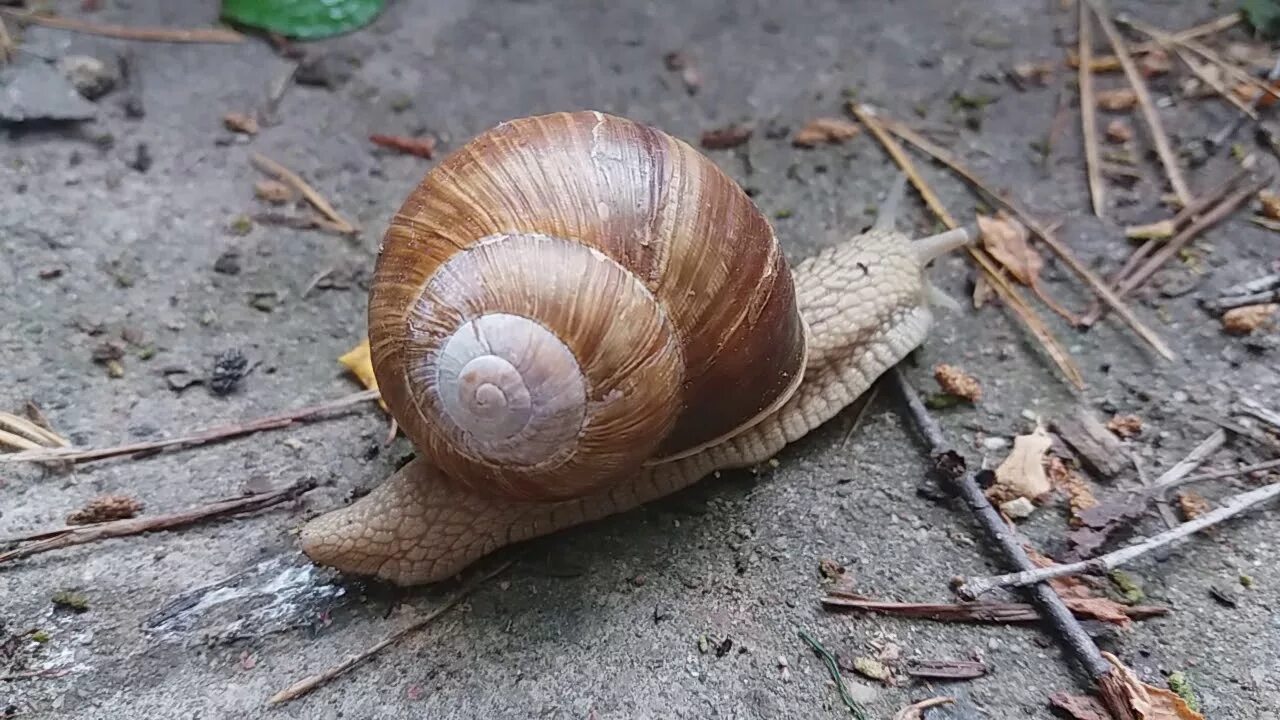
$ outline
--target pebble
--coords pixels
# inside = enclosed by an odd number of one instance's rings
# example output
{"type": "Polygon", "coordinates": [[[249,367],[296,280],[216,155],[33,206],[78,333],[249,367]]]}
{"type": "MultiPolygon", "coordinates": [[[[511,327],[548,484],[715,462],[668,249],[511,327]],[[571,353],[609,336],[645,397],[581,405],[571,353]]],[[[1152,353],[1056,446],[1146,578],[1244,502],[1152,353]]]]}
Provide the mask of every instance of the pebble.
{"type": "Polygon", "coordinates": [[[1009,446],[1009,442],[1006,438],[1000,437],[988,437],[983,442],[983,447],[987,450],[994,451],[1001,450],[1009,446]]]}
{"type": "Polygon", "coordinates": [[[114,68],[95,57],[83,55],[69,55],[58,59],[57,67],[82,96],[89,100],[95,100],[110,92],[116,85],[119,79],[114,68]]]}
{"type": "Polygon", "coordinates": [[[86,100],[61,73],[43,60],[21,53],[18,58],[5,67],[0,67],[0,120],[17,123],[40,120],[64,121],[93,119],[98,113],[96,106],[86,100]]]}

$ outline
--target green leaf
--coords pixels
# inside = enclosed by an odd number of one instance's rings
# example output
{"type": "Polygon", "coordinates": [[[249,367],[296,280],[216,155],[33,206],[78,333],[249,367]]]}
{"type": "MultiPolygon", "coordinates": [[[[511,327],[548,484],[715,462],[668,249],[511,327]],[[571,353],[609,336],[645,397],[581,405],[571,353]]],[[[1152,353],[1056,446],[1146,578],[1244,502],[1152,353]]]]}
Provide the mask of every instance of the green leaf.
{"type": "Polygon", "coordinates": [[[1258,33],[1268,38],[1273,38],[1280,34],[1280,0],[1241,0],[1240,9],[1245,19],[1258,33]]]}
{"type": "Polygon", "coordinates": [[[221,14],[223,19],[249,27],[276,33],[287,37],[308,40],[330,37],[360,28],[372,21],[384,7],[387,0],[223,0],[221,14]]]}

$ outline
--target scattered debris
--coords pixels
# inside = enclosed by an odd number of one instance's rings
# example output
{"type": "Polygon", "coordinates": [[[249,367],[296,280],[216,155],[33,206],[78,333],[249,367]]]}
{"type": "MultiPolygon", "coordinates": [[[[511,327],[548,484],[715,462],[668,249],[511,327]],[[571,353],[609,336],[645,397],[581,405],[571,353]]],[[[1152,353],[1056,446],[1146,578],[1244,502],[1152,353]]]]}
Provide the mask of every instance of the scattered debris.
{"type": "Polygon", "coordinates": [[[83,507],[69,514],[66,518],[66,525],[84,525],[131,518],[135,517],[145,506],[141,501],[126,495],[103,495],[93,499],[83,507]]]}
{"type": "Polygon", "coordinates": [[[434,155],[435,150],[438,140],[433,136],[415,137],[409,137],[385,134],[374,134],[369,136],[369,140],[376,145],[404,153],[427,159],[431,159],[434,155]]]}
{"type": "Polygon", "coordinates": [[[270,175],[275,179],[284,182],[296,190],[319,212],[332,223],[340,233],[353,235],[359,232],[358,227],[350,223],[337,212],[328,201],[298,175],[282,165],[256,152],[251,159],[254,165],[261,171],[270,175]]]}
{"type": "Polygon", "coordinates": [[[96,106],[84,98],[64,75],[42,59],[28,54],[20,54],[14,61],[0,68],[0,122],[21,123],[41,121],[85,121],[97,117],[98,111],[96,106]]]}
{"type": "Polygon", "coordinates": [[[248,368],[248,360],[238,348],[232,348],[219,353],[215,358],[213,368],[209,378],[209,388],[215,395],[224,396],[233,392],[237,387],[245,375],[248,368]]]}
{"type": "Polygon", "coordinates": [[[750,125],[732,124],[727,126],[702,132],[701,143],[704,148],[713,150],[733,148],[745,144],[753,134],[753,129],[750,125]]]}
{"type": "Polygon", "coordinates": [[[929,708],[954,703],[954,698],[944,696],[940,696],[920,701],[904,707],[895,713],[892,720],[923,720],[924,716],[924,711],[929,708]]]}
{"type": "Polygon", "coordinates": [[[121,361],[125,355],[124,347],[118,342],[114,340],[104,340],[94,347],[91,355],[93,362],[106,366],[109,377],[116,378],[123,377],[125,370],[121,361]]]}
{"type": "Polygon", "coordinates": [[[1115,568],[1108,573],[1108,577],[1118,590],[1127,605],[1135,605],[1142,602],[1146,597],[1141,585],[1133,576],[1126,572],[1115,568]]]}
{"type": "Polygon", "coordinates": [[[930,680],[966,680],[981,677],[987,675],[988,669],[984,662],[977,660],[939,660],[917,659],[909,662],[906,671],[912,677],[930,680]]]}
{"type": "Polygon", "coordinates": [[[842,118],[830,117],[819,117],[810,121],[793,136],[792,143],[796,147],[812,148],[822,144],[840,144],[860,134],[861,128],[856,124],[842,118]]]}
{"type": "Polygon", "coordinates": [[[1210,504],[1206,499],[1197,493],[1191,490],[1182,490],[1177,495],[1177,504],[1184,521],[1188,521],[1193,520],[1207,513],[1210,509],[1210,504]]]}
{"type": "Polygon", "coordinates": [[[873,658],[864,656],[860,656],[853,659],[852,664],[854,670],[865,677],[887,684],[892,683],[892,672],[883,663],[873,658]]]}
{"type": "Polygon", "coordinates": [[[835,684],[843,702],[857,720],[868,720],[865,710],[850,696],[846,683],[841,675],[837,660],[835,656],[804,630],[798,630],[798,636],[810,646],[813,651],[823,662],[832,680],[835,684]]]}
{"type": "Polygon", "coordinates": [[[1280,481],[1234,496],[1218,508],[1197,518],[1142,541],[1104,555],[1085,561],[968,580],[956,590],[961,596],[972,599],[1000,587],[1019,587],[1041,582],[1051,578],[1109,571],[1147,553],[1217,524],[1247,510],[1280,496],[1280,481]]]}
{"type": "Polygon", "coordinates": [[[68,55],[60,58],[57,62],[57,66],[79,93],[88,100],[93,101],[109,93],[116,85],[119,79],[116,69],[96,57],[81,55],[68,55]]]}
{"type": "Polygon", "coordinates": [[[1114,433],[1122,439],[1130,439],[1140,434],[1142,430],[1143,422],[1139,416],[1133,415],[1121,415],[1117,414],[1110,419],[1106,425],[1107,429],[1114,433]]]}
{"type": "Polygon", "coordinates": [[[51,598],[52,603],[57,607],[78,613],[82,613],[89,610],[89,602],[83,595],[69,590],[62,590],[55,593],[51,598]]]}
{"type": "Polygon", "coordinates": [[[934,369],[934,378],[945,393],[972,403],[980,400],[982,395],[981,386],[977,379],[955,366],[948,364],[939,364],[934,369]]]}
{"type": "Polygon", "coordinates": [[[1096,96],[1097,106],[1103,110],[1115,112],[1130,110],[1138,103],[1137,95],[1131,88],[1120,88],[1111,90],[1097,91],[1096,96]]]}
{"type": "Polygon", "coordinates": [[[822,577],[827,580],[840,580],[845,579],[846,568],[833,560],[826,558],[819,560],[819,572],[822,577]]]}
{"type": "Polygon", "coordinates": [[[293,500],[316,487],[316,482],[309,478],[291,484],[283,489],[221,500],[176,512],[137,518],[116,520],[90,525],[74,526],[28,533],[3,539],[3,543],[19,543],[18,547],[0,554],[0,563],[16,560],[59,549],[94,542],[98,540],[136,535],[159,530],[167,530],[186,526],[203,520],[231,516],[254,511],[293,500]]]}
{"type": "Polygon", "coordinates": [[[1265,303],[1263,304],[1249,305],[1233,308],[1223,314],[1221,321],[1224,331],[1236,335],[1249,335],[1260,328],[1271,324],[1270,319],[1280,307],[1278,303],[1265,303]]]}
{"type": "Polygon", "coordinates": [[[1105,478],[1113,478],[1123,471],[1127,464],[1124,446],[1116,436],[1084,406],[1078,406],[1072,414],[1055,420],[1051,424],[1052,430],[1072,449],[1079,455],[1084,465],[1091,471],[1105,478]]]}
{"type": "Polygon", "coordinates": [[[1080,518],[1080,513],[1098,505],[1098,501],[1094,494],[1089,480],[1071,468],[1059,457],[1051,455],[1046,459],[1046,472],[1051,481],[1053,486],[1067,495],[1070,514],[1070,523],[1074,526],[1081,526],[1083,522],[1080,518]]]}
{"type": "Polygon", "coordinates": [[[223,123],[226,128],[231,131],[247,135],[256,135],[259,131],[259,124],[256,118],[248,114],[237,112],[228,112],[223,117],[223,123]]]}
{"type": "Polygon", "coordinates": [[[664,57],[664,64],[668,71],[680,73],[681,79],[689,95],[695,95],[701,87],[702,81],[701,73],[686,53],[678,52],[667,53],[664,57]]]}

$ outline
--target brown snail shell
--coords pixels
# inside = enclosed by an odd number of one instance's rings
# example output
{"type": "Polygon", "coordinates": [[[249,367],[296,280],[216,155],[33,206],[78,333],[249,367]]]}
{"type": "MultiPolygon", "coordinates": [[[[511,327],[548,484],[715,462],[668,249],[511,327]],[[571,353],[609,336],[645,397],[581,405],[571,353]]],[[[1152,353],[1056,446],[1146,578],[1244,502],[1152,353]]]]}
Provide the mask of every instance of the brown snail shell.
{"type": "Polygon", "coordinates": [[[569,112],[518,119],[493,127],[447,157],[412,191],[390,224],[377,260],[368,308],[373,369],[388,408],[417,448],[453,482],[470,491],[528,501],[559,501],[595,492],[643,464],[681,457],[742,431],[787,400],[803,378],[807,336],[797,308],[791,273],[768,221],[736,183],[690,145],[644,124],[596,112],[569,112]]]}

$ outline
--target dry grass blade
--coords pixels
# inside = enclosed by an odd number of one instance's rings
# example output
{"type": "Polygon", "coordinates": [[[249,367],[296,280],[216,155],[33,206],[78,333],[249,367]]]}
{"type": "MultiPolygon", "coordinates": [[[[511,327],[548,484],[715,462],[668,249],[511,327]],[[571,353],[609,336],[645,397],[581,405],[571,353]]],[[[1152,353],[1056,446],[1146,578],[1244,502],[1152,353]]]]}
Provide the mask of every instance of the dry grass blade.
{"type": "Polygon", "coordinates": [[[0,66],[12,60],[15,54],[15,46],[2,17],[0,17],[0,66]]]}
{"type": "MultiPolygon", "coordinates": [[[[987,279],[1000,297],[1040,342],[1046,351],[1073,385],[1078,388],[1084,388],[1083,375],[1067,350],[1057,340],[1044,322],[1006,278],[987,253],[979,248],[970,246],[966,250],[983,271],[987,279]]],[[[871,108],[850,102],[848,108],[871,132],[908,177],[920,193],[933,213],[950,229],[960,228],[960,223],[952,216],[916,168],[901,146],[889,133],[887,122],[874,115],[871,108]]]]}
{"type": "Polygon", "coordinates": [[[1078,51],[1080,60],[1078,70],[1083,143],[1084,143],[1087,177],[1092,205],[1095,216],[1103,219],[1105,210],[1105,187],[1101,174],[1101,163],[1097,136],[1096,109],[1093,86],[1092,59],[1092,23],[1088,8],[1082,1],[1079,5],[1078,51]]]}
{"type": "Polygon", "coordinates": [[[376,390],[367,390],[348,395],[334,400],[241,423],[233,423],[203,430],[168,439],[92,449],[68,447],[62,448],[37,448],[0,456],[0,464],[7,462],[46,462],[55,461],[84,462],[139,453],[156,451],[169,447],[184,445],[199,445],[263,431],[284,428],[298,422],[308,421],[326,413],[380,397],[376,390]]]}
{"type": "Polygon", "coordinates": [[[1259,117],[1255,109],[1241,100],[1235,93],[1222,84],[1221,80],[1199,63],[1191,58],[1184,49],[1175,46],[1174,53],[1199,79],[1215,91],[1218,95],[1238,109],[1250,119],[1257,120],[1259,117]]]}
{"type": "Polygon", "coordinates": [[[1091,7],[1122,65],[1126,76],[1135,94],[1167,177],[1175,193],[1183,205],[1191,204],[1194,198],[1183,176],[1175,154],[1170,144],[1142,75],[1133,60],[1126,42],[1109,16],[1099,8],[1097,0],[1084,0],[1091,7]]]}
{"type": "Polygon", "coordinates": [[[1047,245],[1115,311],[1144,340],[1166,359],[1173,359],[1175,355],[1172,350],[1154,331],[1147,327],[1110,287],[1105,281],[1077,259],[1067,246],[1059,240],[1051,229],[1040,222],[1023,206],[1011,198],[997,192],[948,151],[925,138],[901,123],[877,116],[877,122],[883,127],[945,165],[994,202],[1006,208],[1047,245]]]}
{"type": "Polygon", "coordinates": [[[7,17],[20,24],[32,24],[50,28],[127,40],[159,42],[240,44],[247,39],[243,34],[230,30],[214,28],[201,28],[193,29],[125,26],[94,23],[75,19],[17,11],[0,7],[0,16],[7,17]]]}
{"type": "Polygon", "coordinates": [[[254,153],[251,157],[252,162],[258,169],[280,181],[287,183],[306,198],[310,204],[333,224],[333,229],[341,234],[350,235],[358,232],[358,228],[341,216],[323,196],[297,174],[277,162],[258,153],[254,153]]]}
{"type": "Polygon", "coordinates": [[[0,412],[0,430],[21,436],[41,446],[50,447],[68,447],[71,443],[59,435],[25,418],[5,412],[0,412]]]}
{"type": "Polygon", "coordinates": [[[320,673],[303,678],[273,695],[267,702],[268,707],[291,701],[303,696],[345,673],[390,646],[419,631],[464,600],[483,584],[506,570],[513,564],[515,560],[508,560],[493,570],[473,580],[460,589],[442,604],[401,630],[392,634],[363,651],[320,673]]]}
{"type": "Polygon", "coordinates": [[[186,510],[163,515],[139,517],[84,525],[78,525],[33,533],[17,538],[9,538],[0,542],[30,542],[7,552],[0,553],[0,563],[19,559],[54,550],[88,543],[103,539],[122,537],[186,526],[202,520],[251,512],[292,500],[316,487],[315,480],[306,479],[279,490],[217,501],[186,510]]]}
{"type": "Polygon", "coordinates": [[[1207,46],[1185,33],[1171,33],[1129,17],[1123,17],[1120,22],[1154,39],[1157,46],[1166,46],[1172,45],[1189,51],[1198,55],[1207,61],[1219,67],[1236,82],[1251,86],[1262,95],[1269,95],[1280,100],[1280,91],[1267,82],[1260,79],[1227,60],[1207,46]]]}

